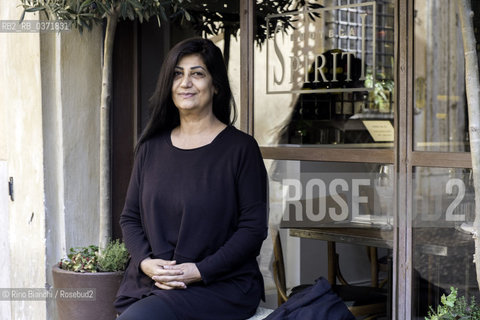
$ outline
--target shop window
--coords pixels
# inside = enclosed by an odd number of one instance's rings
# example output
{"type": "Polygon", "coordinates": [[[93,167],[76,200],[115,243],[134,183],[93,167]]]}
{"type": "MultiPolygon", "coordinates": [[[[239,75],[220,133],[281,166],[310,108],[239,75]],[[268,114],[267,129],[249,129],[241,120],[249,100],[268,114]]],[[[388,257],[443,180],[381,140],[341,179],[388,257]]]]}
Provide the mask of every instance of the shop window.
{"type": "Polygon", "coordinates": [[[426,316],[431,305],[434,309],[440,303],[442,294],[448,295],[451,287],[458,288],[458,296],[465,296],[468,304],[474,295],[478,302],[479,292],[473,260],[474,244],[472,237],[468,232],[468,228],[473,222],[474,216],[474,194],[472,174],[471,168],[447,168],[415,167],[413,177],[412,246],[413,250],[412,317],[414,318],[426,316]]]}
{"type": "MultiPolygon", "coordinates": [[[[328,271],[327,264],[332,262],[331,257],[327,255],[327,241],[336,242],[339,258],[339,267],[343,276],[349,283],[371,286],[373,281],[379,287],[382,283],[386,293],[391,286],[391,251],[393,247],[393,232],[394,174],[392,165],[373,163],[349,163],[289,160],[265,160],[269,178],[270,229],[274,232],[279,229],[281,233],[294,232],[292,237],[285,236],[283,241],[287,275],[287,288],[303,283],[311,283],[320,276],[327,277],[328,271]],[[375,249],[378,257],[388,266],[377,273],[378,279],[372,279],[371,266],[365,247],[375,249]],[[316,236],[306,236],[311,230],[316,236]]],[[[275,287],[269,271],[265,268],[267,290],[275,287]]]]}
{"type": "MultiPolygon", "coordinates": [[[[463,44],[462,35],[457,6],[454,1],[446,1],[429,0],[425,1],[415,1],[414,22],[414,116],[414,128],[413,143],[415,151],[469,152],[468,113],[465,92],[465,74],[463,44]]],[[[474,25],[478,25],[480,18],[474,14],[474,25]]],[[[473,9],[478,6],[477,1],[472,1],[473,9]]]]}
{"type": "Polygon", "coordinates": [[[352,1],[325,1],[323,8],[276,15],[267,20],[268,29],[273,31],[265,46],[255,51],[255,105],[254,130],[255,136],[262,146],[290,146],[295,145],[332,147],[343,145],[354,148],[392,148],[394,137],[394,12],[394,1],[383,0],[374,2],[352,1]]]}

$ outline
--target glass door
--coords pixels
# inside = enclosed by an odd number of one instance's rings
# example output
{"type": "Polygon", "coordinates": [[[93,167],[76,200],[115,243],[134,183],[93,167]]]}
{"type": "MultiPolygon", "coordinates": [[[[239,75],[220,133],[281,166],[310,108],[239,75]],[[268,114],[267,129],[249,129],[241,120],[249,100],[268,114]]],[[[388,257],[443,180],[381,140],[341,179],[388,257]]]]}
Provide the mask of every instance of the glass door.
{"type": "MultiPolygon", "coordinates": [[[[359,0],[307,1],[306,6],[275,7],[268,1],[258,1],[255,7],[256,31],[251,36],[253,68],[249,82],[253,107],[250,116],[252,133],[259,143],[270,178],[270,229],[281,234],[284,250],[288,288],[303,283],[311,283],[320,276],[328,277],[333,284],[347,282],[354,285],[382,287],[389,299],[386,317],[391,317],[394,287],[393,274],[396,226],[395,192],[395,152],[397,140],[396,47],[396,5],[394,0],[363,1],[359,0]],[[331,277],[331,248],[337,251],[340,276],[331,277]],[[385,271],[373,271],[372,266],[385,261],[385,271]],[[372,262],[367,247],[379,258],[372,262]]],[[[275,283],[266,275],[267,292],[274,289],[275,283]]]]}
{"type": "MultiPolygon", "coordinates": [[[[411,16],[413,37],[411,47],[412,67],[409,76],[411,86],[410,117],[408,157],[411,161],[407,167],[408,177],[407,207],[409,212],[406,231],[409,235],[407,241],[411,254],[407,255],[412,272],[407,275],[410,279],[405,295],[412,298],[406,305],[407,318],[422,319],[442,304],[442,295],[448,296],[454,289],[457,293],[457,302],[464,298],[467,306],[474,297],[477,301],[480,296],[473,259],[474,243],[470,232],[474,217],[474,194],[470,155],[470,146],[468,128],[468,109],[465,92],[465,64],[462,33],[457,2],[450,0],[413,1],[411,16]]],[[[477,1],[471,1],[475,14],[480,8],[477,1]]],[[[480,22],[478,16],[474,15],[474,25],[478,26],[480,22]]]]}
{"type": "MultiPolygon", "coordinates": [[[[390,317],[394,319],[422,319],[441,302],[441,294],[448,294],[453,286],[466,300],[479,295],[472,258],[473,242],[468,232],[473,218],[473,196],[463,48],[458,11],[454,0],[403,1],[319,0],[306,2],[306,7],[274,7],[266,0],[250,6],[249,24],[256,26],[245,40],[248,45],[248,80],[249,128],[259,143],[270,175],[271,229],[280,231],[287,242],[284,254],[294,262],[287,263],[287,286],[292,286],[328,273],[324,255],[329,249],[315,238],[326,226],[351,231],[361,226],[369,230],[380,228],[380,243],[374,242],[380,254],[392,260],[390,277],[382,275],[390,285],[390,317]],[[300,231],[307,229],[315,240],[299,237],[300,231]]],[[[363,264],[369,266],[361,252],[363,243],[342,243],[331,238],[337,245],[341,268],[345,268],[346,280],[360,285],[368,276],[363,264]],[[351,268],[352,262],[363,267],[351,268]]],[[[471,1],[474,13],[480,13],[480,1],[471,1]]],[[[474,15],[475,33],[480,29],[480,15],[474,15]]]]}

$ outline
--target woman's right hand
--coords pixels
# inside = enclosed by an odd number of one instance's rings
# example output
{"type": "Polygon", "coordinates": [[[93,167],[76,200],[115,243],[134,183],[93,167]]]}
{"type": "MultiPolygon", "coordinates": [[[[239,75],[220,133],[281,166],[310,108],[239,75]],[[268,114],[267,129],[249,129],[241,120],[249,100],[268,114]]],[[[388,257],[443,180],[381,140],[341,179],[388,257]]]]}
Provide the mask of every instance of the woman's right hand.
{"type": "Polygon", "coordinates": [[[183,274],[183,271],[178,269],[165,269],[164,266],[171,266],[176,264],[176,261],[174,261],[159,259],[146,258],[140,263],[140,267],[143,272],[151,279],[155,276],[160,276],[167,281],[165,281],[160,282],[156,281],[156,286],[160,288],[165,290],[180,289],[185,289],[187,285],[183,282],[177,281],[172,280],[176,277],[183,274]],[[172,281],[168,281],[171,276],[172,281]]]}

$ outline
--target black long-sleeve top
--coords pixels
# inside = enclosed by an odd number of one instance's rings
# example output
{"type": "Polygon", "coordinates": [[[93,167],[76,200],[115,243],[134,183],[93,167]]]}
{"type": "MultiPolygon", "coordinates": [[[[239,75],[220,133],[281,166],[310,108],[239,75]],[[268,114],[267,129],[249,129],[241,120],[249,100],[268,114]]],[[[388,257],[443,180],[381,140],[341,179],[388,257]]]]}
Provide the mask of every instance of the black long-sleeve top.
{"type": "Polygon", "coordinates": [[[125,205],[120,221],[125,243],[132,257],[118,295],[120,297],[140,298],[151,294],[161,295],[175,311],[179,319],[244,319],[253,313],[263,293],[263,283],[256,259],[267,233],[267,179],[264,164],[257,144],[254,138],[228,125],[210,144],[194,149],[180,149],[172,145],[169,131],[158,135],[142,144],[136,157],[125,205]],[[196,263],[202,277],[202,282],[189,285],[186,290],[160,290],[139,268],[140,262],[147,257],[174,260],[178,263],[191,262],[196,263]],[[215,314],[211,315],[211,310],[217,310],[215,314]]]}

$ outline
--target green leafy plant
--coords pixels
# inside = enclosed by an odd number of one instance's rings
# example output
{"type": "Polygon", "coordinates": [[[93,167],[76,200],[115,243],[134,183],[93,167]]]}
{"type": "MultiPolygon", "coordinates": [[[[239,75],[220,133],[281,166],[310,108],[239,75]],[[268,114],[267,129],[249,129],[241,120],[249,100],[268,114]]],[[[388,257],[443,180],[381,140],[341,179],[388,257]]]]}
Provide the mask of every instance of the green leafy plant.
{"type": "Polygon", "coordinates": [[[450,288],[451,292],[448,296],[442,295],[441,300],[441,305],[438,306],[436,311],[431,307],[428,313],[428,317],[425,317],[425,320],[467,320],[480,319],[480,306],[477,305],[474,297],[472,297],[469,304],[464,296],[457,298],[457,289],[453,287],[450,288]]]}
{"type": "Polygon", "coordinates": [[[392,80],[382,79],[382,75],[377,75],[377,79],[374,83],[373,75],[370,73],[366,75],[365,87],[369,88],[373,87],[373,91],[370,92],[370,99],[374,101],[375,109],[381,112],[390,112],[390,97],[393,93],[394,87],[394,83],[392,80]]]}
{"type": "Polygon", "coordinates": [[[109,242],[104,250],[99,250],[98,246],[92,245],[84,247],[71,248],[69,253],[66,258],[61,259],[59,265],[61,269],[82,273],[93,272],[108,272],[121,271],[125,270],[126,265],[129,255],[124,243],[122,243],[118,240],[109,242]]]}
{"type": "Polygon", "coordinates": [[[110,242],[104,250],[99,252],[98,263],[98,270],[106,272],[111,272],[125,270],[125,269],[129,255],[124,243],[122,243],[118,240],[110,242]]]}
{"type": "Polygon", "coordinates": [[[138,19],[140,23],[147,21],[152,17],[156,18],[160,26],[162,20],[166,21],[171,17],[175,17],[179,16],[188,20],[190,19],[189,13],[184,10],[184,4],[192,0],[172,0],[168,1],[152,0],[69,0],[20,0],[21,4],[24,10],[20,19],[22,22],[26,13],[43,12],[48,20],[58,20],[71,21],[73,26],[82,32],[84,28],[91,29],[95,23],[101,23],[104,18],[125,19],[133,20],[138,19]]]}

